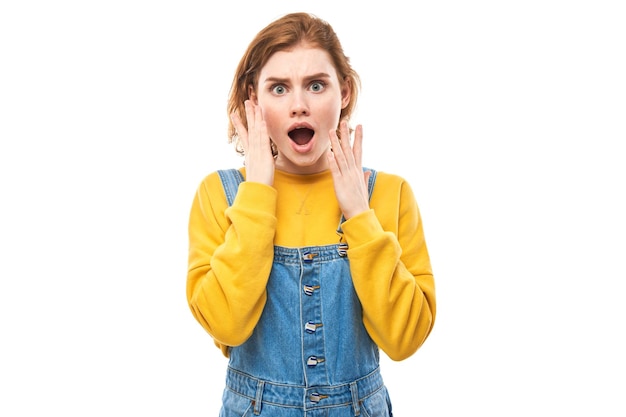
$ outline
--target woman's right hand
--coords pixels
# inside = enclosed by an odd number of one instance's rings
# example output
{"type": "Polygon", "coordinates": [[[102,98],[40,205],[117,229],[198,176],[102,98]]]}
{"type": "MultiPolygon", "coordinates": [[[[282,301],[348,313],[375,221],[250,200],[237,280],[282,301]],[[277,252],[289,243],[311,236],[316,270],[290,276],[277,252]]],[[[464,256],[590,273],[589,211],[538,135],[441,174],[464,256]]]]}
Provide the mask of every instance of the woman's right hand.
{"type": "Polygon", "coordinates": [[[271,148],[269,135],[267,131],[266,122],[264,121],[261,109],[250,100],[244,101],[248,129],[245,126],[237,113],[233,112],[231,115],[231,119],[239,137],[244,151],[246,174],[246,181],[258,182],[271,186],[273,185],[275,163],[271,148]]]}

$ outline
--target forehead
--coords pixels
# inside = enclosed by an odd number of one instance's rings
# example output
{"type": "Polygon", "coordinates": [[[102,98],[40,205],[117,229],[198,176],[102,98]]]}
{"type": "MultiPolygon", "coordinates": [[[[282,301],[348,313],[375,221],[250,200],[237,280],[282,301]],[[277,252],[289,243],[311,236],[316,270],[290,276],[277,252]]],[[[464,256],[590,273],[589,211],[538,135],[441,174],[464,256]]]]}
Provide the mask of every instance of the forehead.
{"type": "Polygon", "coordinates": [[[324,73],[332,77],[337,78],[336,70],[330,55],[326,50],[318,47],[303,45],[299,45],[289,49],[276,52],[271,56],[261,70],[259,76],[259,81],[262,82],[269,77],[274,78],[294,78],[305,77],[309,75],[324,73]]]}

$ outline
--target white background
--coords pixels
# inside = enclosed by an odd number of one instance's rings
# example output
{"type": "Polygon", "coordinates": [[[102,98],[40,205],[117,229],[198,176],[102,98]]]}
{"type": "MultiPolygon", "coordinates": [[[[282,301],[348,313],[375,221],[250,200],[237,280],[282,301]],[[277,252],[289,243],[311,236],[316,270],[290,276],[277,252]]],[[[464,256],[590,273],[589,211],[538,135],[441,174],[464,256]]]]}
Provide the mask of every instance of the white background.
{"type": "Polygon", "coordinates": [[[449,1],[425,2],[257,1],[253,2],[163,1],[12,1],[0,5],[0,416],[218,416],[226,362],[188,310],[185,297],[188,213],[196,186],[209,171],[242,164],[226,140],[226,98],[235,66],[254,34],[272,20],[289,11],[311,11],[332,23],[364,84],[356,122],[365,125],[365,165],[405,176],[412,184],[422,212],[437,283],[439,317],[429,340],[414,356],[398,364],[383,357],[383,370],[397,417],[473,415],[488,416],[625,415],[626,369],[624,332],[625,218],[626,15],[617,1],[449,1]]]}

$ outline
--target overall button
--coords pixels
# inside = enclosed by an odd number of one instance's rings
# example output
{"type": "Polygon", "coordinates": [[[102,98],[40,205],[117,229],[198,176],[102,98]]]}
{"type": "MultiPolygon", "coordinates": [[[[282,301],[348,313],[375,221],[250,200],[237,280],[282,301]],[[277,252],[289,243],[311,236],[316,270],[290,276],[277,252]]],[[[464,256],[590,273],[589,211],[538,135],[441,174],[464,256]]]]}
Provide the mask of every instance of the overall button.
{"type": "Polygon", "coordinates": [[[322,324],[320,323],[307,322],[305,325],[305,329],[307,333],[315,333],[318,327],[322,327],[322,324]]]}
{"type": "Polygon", "coordinates": [[[313,292],[321,287],[318,285],[314,286],[308,285],[304,285],[303,288],[305,294],[309,296],[313,295],[313,292]]]}
{"type": "Polygon", "coordinates": [[[316,253],[309,252],[305,252],[302,257],[305,262],[312,262],[315,257],[319,255],[316,253]]]}
{"type": "Polygon", "coordinates": [[[316,393],[312,393],[309,397],[310,401],[313,402],[318,403],[320,400],[325,399],[329,397],[328,395],[324,395],[316,393]]]}
{"type": "Polygon", "coordinates": [[[311,367],[315,367],[318,363],[324,362],[324,358],[319,358],[313,355],[307,359],[307,366],[311,367]]]}

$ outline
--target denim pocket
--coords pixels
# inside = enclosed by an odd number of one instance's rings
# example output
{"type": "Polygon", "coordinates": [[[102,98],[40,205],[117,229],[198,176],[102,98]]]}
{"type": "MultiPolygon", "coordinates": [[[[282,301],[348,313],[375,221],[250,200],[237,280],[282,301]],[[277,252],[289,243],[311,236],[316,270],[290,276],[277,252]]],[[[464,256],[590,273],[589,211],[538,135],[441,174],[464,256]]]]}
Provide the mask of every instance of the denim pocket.
{"type": "Polygon", "coordinates": [[[253,400],[247,397],[227,389],[224,392],[222,400],[222,406],[219,417],[249,417],[253,415],[253,400]]]}
{"type": "Polygon", "coordinates": [[[362,415],[366,417],[393,417],[389,395],[385,387],[383,387],[376,392],[362,401],[360,406],[362,415]]]}

